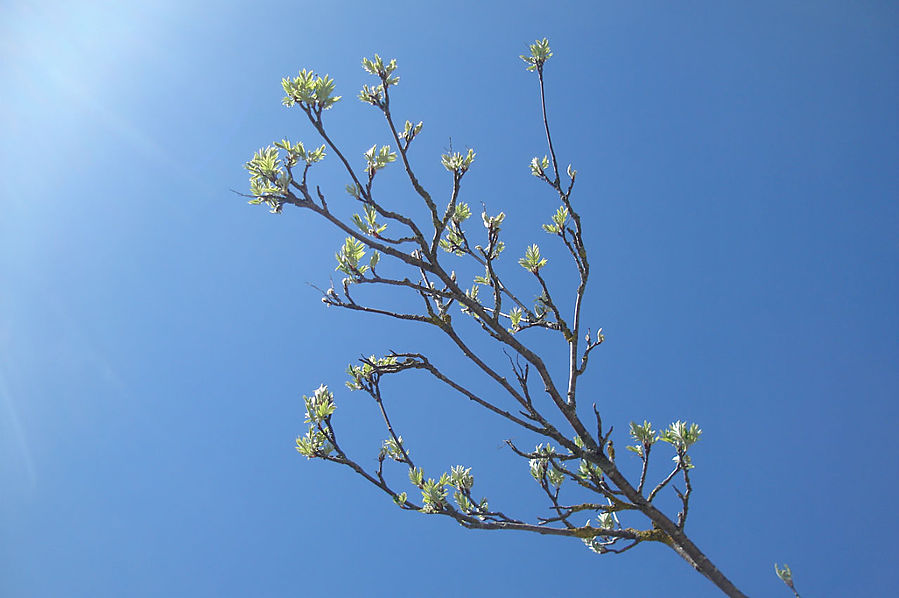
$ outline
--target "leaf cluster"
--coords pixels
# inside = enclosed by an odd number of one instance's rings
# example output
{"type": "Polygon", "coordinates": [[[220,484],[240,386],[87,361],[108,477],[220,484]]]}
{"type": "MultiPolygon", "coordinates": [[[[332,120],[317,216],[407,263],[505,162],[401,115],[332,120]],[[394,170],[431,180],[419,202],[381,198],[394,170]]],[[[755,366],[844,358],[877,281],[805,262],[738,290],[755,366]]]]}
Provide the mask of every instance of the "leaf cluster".
{"type": "Polygon", "coordinates": [[[539,248],[537,244],[532,244],[526,248],[525,256],[519,259],[519,264],[527,270],[535,274],[543,267],[547,264],[547,260],[541,257],[539,248]]]}
{"type": "Polygon", "coordinates": [[[285,150],[287,154],[287,165],[293,167],[301,160],[310,165],[320,161],[325,157],[325,145],[323,144],[314,150],[307,151],[300,140],[295,144],[291,144],[290,140],[284,139],[274,144],[277,148],[285,150]]]}
{"type": "Polygon", "coordinates": [[[377,143],[364,153],[364,158],[366,162],[366,169],[370,176],[373,176],[375,172],[383,168],[388,164],[395,161],[397,156],[396,152],[391,151],[390,145],[384,145],[379,149],[377,149],[377,143]]]}
{"type": "Polygon", "coordinates": [[[303,396],[306,413],[305,423],[309,424],[307,432],[304,436],[296,437],[296,450],[302,455],[308,458],[323,457],[331,454],[335,449],[332,441],[328,433],[330,429],[330,419],[336,408],[332,394],[325,385],[321,385],[311,396],[303,396]]]}
{"type": "Polygon", "coordinates": [[[362,360],[362,365],[356,365],[352,364],[348,365],[346,372],[350,378],[346,382],[346,386],[351,390],[364,390],[371,385],[374,376],[383,371],[397,365],[397,360],[395,356],[376,357],[373,355],[367,359],[362,360]]]}
{"type": "Polygon", "coordinates": [[[520,58],[528,65],[527,68],[528,71],[542,70],[544,64],[553,54],[550,48],[547,37],[537,41],[529,46],[530,55],[521,55],[520,58]]]}
{"type": "Polygon", "coordinates": [[[387,228],[387,224],[379,224],[377,221],[377,209],[372,205],[367,202],[364,206],[364,218],[358,214],[353,214],[353,220],[359,230],[364,233],[378,238],[387,228]]]}
{"type": "Polygon", "coordinates": [[[329,109],[342,98],[334,95],[335,83],[328,75],[319,76],[310,70],[302,69],[297,76],[292,78],[288,77],[282,78],[282,87],[286,95],[282,100],[282,104],[288,107],[295,105],[299,105],[318,114],[323,110],[329,109]]]}
{"type": "Polygon", "coordinates": [[[473,163],[476,155],[472,149],[468,149],[467,153],[463,155],[461,152],[454,152],[442,154],[441,159],[441,163],[448,171],[452,172],[458,176],[465,174],[473,163]]]}
{"type": "Polygon", "coordinates": [[[370,74],[375,75],[381,79],[381,83],[373,86],[364,85],[358,96],[360,100],[383,109],[386,107],[386,95],[385,90],[391,86],[397,85],[400,77],[393,74],[397,67],[396,59],[392,59],[386,64],[378,54],[375,54],[373,60],[366,57],[362,59],[363,69],[370,74]]]}
{"type": "Polygon", "coordinates": [[[340,271],[348,275],[348,281],[352,282],[361,279],[370,266],[360,264],[366,253],[364,244],[360,241],[352,237],[347,237],[343,245],[336,254],[337,264],[336,270],[340,271]]]}
{"type": "Polygon", "coordinates": [[[568,209],[563,206],[560,206],[551,218],[551,223],[542,225],[543,230],[551,234],[561,234],[565,227],[568,221],[569,215],[568,209]]]}

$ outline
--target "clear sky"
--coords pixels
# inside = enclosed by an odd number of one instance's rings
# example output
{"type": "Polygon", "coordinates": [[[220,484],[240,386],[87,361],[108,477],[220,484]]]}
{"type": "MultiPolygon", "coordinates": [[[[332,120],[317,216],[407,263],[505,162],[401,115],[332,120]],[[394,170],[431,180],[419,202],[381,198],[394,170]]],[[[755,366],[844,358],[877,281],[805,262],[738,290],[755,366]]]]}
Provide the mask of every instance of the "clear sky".
{"type": "MultiPolygon", "coordinates": [[[[789,596],[772,571],[774,561],[790,563],[803,596],[873,596],[899,587],[894,497],[899,489],[899,367],[899,9],[888,1],[652,2],[33,2],[6,0],[0,8],[0,595],[9,597],[184,596],[564,596],[716,596],[716,590],[665,547],[643,546],[621,556],[598,557],[573,540],[465,530],[449,520],[406,513],[346,469],[300,457],[292,445],[304,428],[301,396],[325,382],[337,392],[337,426],[360,461],[372,464],[382,435],[371,400],[343,388],[345,365],[362,354],[414,349],[482,384],[446,344],[423,330],[324,307],[309,284],[328,285],[341,236],[307,212],[289,208],[278,217],[232,193],[248,189],[242,165],[256,149],[283,137],[318,143],[299,111],[281,107],[280,79],[304,67],[334,76],[343,98],[325,123],[359,168],[365,148],[390,141],[379,113],[353,99],[367,77],[359,60],[375,52],[399,60],[396,116],[425,124],[413,153],[428,188],[442,198],[451,184],[438,156],[449,144],[478,151],[461,198],[507,214],[508,270],[528,242],[540,242],[556,284],[572,280],[570,266],[540,227],[557,204],[528,172],[530,157],[544,153],[535,78],[517,58],[535,38],[548,37],[556,54],[547,65],[548,106],[560,159],[580,172],[573,200],[583,213],[594,267],[586,304],[587,323],[607,334],[581,390],[581,403],[597,402],[623,447],[629,420],[696,420],[706,433],[694,452],[694,497],[687,531],[716,563],[749,596],[789,596]]],[[[435,473],[459,463],[471,466],[490,505],[526,517],[546,513],[526,464],[502,447],[503,438],[534,442],[418,376],[385,385],[399,432],[435,473]]],[[[333,155],[312,176],[332,204],[350,206],[333,155]]],[[[397,209],[419,209],[396,169],[385,173],[382,190],[397,209]]],[[[563,346],[540,346],[561,365],[563,346]]]]}

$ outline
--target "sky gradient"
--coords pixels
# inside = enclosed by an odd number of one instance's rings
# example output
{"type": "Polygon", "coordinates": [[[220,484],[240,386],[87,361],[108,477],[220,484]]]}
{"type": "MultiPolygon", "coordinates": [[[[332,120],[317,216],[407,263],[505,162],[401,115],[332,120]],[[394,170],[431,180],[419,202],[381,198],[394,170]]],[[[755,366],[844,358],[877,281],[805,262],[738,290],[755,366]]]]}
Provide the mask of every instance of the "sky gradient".
{"type": "MultiPolygon", "coordinates": [[[[336,423],[349,451],[371,465],[383,434],[372,401],[343,387],[346,365],[360,356],[392,350],[425,352],[458,375],[489,388],[442,339],[416,327],[325,307],[310,284],[327,287],[342,236],[309,213],[288,207],[279,217],[233,193],[248,190],[243,164],[254,151],[284,137],[319,144],[299,110],[281,107],[280,79],[305,67],[333,76],[344,99],[325,115],[327,128],[359,169],[366,148],[390,141],[381,116],[354,98],[368,77],[359,60],[374,53],[398,60],[401,83],[393,93],[395,116],[425,124],[412,153],[425,185],[443,199],[451,183],[438,158],[450,145],[478,152],[460,197],[475,210],[505,211],[506,269],[527,295],[538,293],[516,263],[528,243],[541,243],[553,284],[570,285],[575,273],[541,226],[558,206],[527,169],[531,157],[546,153],[535,78],[517,58],[535,38],[548,37],[555,54],[547,65],[547,103],[559,160],[579,170],[573,201],[583,215],[593,269],[585,309],[586,323],[606,335],[581,386],[581,404],[597,403],[623,448],[628,421],[697,421],[705,434],[692,453],[696,467],[688,533],[734,583],[750,596],[789,596],[773,572],[774,561],[790,563],[802,596],[867,596],[899,587],[894,543],[899,527],[890,499],[899,489],[899,343],[899,8],[892,2],[605,2],[385,3],[11,2],[0,6],[0,560],[0,596],[555,596],[598,593],[608,596],[717,596],[717,590],[665,547],[642,546],[623,555],[595,556],[575,540],[465,530],[447,519],[406,514],[349,470],[299,457],[293,439],[304,431],[302,395],[325,383],[337,394],[336,423]]],[[[535,442],[417,375],[385,382],[395,425],[434,475],[458,463],[473,467],[476,494],[524,518],[546,513],[536,483],[502,441],[535,442]]],[[[330,155],[311,175],[332,204],[352,208],[336,160],[330,155]]],[[[376,185],[398,210],[422,213],[396,165],[376,185]]],[[[551,365],[564,368],[564,346],[545,342],[551,365]]],[[[410,301],[374,292],[372,301],[410,301]]]]}

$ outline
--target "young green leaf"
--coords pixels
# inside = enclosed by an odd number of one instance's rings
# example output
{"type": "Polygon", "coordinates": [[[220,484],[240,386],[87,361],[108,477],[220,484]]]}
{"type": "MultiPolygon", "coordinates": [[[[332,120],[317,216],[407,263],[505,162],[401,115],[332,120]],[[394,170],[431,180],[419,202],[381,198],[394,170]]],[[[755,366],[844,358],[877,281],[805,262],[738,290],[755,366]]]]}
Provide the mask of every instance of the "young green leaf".
{"type": "Polygon", "coordinates": [[[524,257],[519,259],[519,265],[535,274],[547,263],[546,259],[541,257],[538,245],[534,244],[527,247],[526,252],[524,257]]]}

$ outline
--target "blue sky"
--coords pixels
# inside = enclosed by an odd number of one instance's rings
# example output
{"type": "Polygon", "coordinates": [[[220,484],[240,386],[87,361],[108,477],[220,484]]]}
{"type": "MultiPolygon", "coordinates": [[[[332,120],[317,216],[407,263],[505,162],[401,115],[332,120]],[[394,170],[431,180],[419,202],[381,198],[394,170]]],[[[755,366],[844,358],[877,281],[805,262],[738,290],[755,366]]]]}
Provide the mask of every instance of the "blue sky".
{"type": "MultiPolygon", "coordinates": [[[[5,596],[562,595],[592,592],[613,596],[715,596],[716,590],[667,549],[647,545],[620,556],[596,557],[577,541],[465,530],[447,520],[404,513],[346,469],[301,458],[292,445],[304,428],[301,396],[325,382],[337,392],[339,430],[360,460],[371,464],[382,436],[371,401],[343,389],[345,365],[359,356],[393,349],[425,351],[458,375],[482,384],[445,342],[423,330],[324,307],[309,284],[328,285],[341,236],[308,213],[289,208],[277,217],[231,193],[248,188],[242,164],[259,148],[283,137],[318,142],[300,113],[280,106],[280,78],[304,67],[332,75],[345,99],[327,115],[327,127],[360,168],[364,149],[389,140],[378,112],[353,99],[366,78],[358,61],[375,52],[397,59],[402,80],[394,95],[396,117],[425,123],[413,154],[424,181],[437,195],[450,189],[438,155],[450,145],[479,152],[461,198],[507,214],[508,271],[527,243],[540,242],[557,285],[573,279],[563,254],[539,228],[557,206],[527,170],[529,159],[544,152],[535,79],[517,57],[534,38],[548,37],[556,53],[547,66],[548,102],[557,151],[580,172],[574,200],[584,216],[593,269],[585,317],[607,335],[581,388],[581,404],[596,401],[623,446],[629,420],[696,420],[706,433],[695,451],[694,497],[688,531],[719,567],[749,596],[789,595],[773,574],[772,563],[788,561],[805,596],[876,595],[899,584],[894,542],[899,526],[889,498],[897,492],[899,237],[899,10],[891,2],[604,3],[253,2],[58,3],[12,1],[0,8],[0,482],[0,594],[5,596]]],[[[435,473],[459,462],[474,468],[476,491],[497,507],[530,517],[545,508],[523,462],[502,447],[503,438],[534,442],[415,375],[390,381],[389,401],[398,430],[435,473]]],[[[332,204],[350,206],[334,159],[312,172],[332,204]]],[[[396,167],[378,184],[397,209],[419,210],[396,167]]],[[[563,348],[548,341],[539,347],[562,367],[563,348]]]]}

